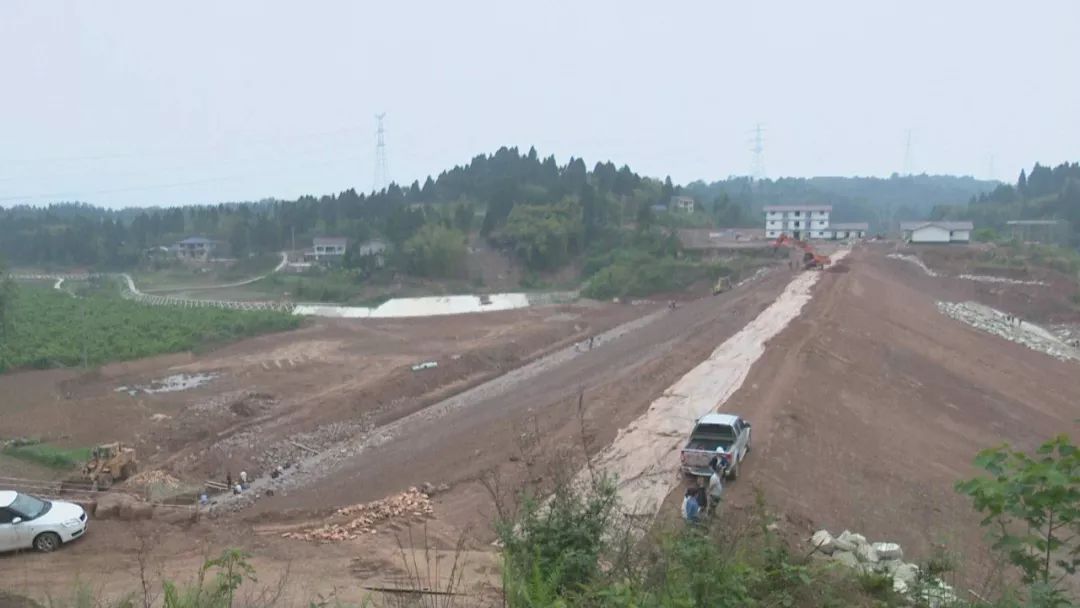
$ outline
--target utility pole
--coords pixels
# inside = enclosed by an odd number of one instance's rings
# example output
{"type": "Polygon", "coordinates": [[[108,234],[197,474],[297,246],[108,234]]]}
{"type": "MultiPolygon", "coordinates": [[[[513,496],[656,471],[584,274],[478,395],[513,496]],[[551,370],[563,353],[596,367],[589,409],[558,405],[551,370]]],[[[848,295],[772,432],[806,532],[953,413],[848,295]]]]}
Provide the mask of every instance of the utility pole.
{"type": "Polygon", "coordinates": [[[375,114],[377,123],[376,138],[376,153],[373,186],[373,191],[379,191],[388,186],[390,180],[389,175],[388,160],[386,150],[384,134],[384,125],[383,121],[386,115],[385,113],[375,114]]]}
{"type": "Polygon", "coordinates": [[[996,181],[995,155],[991,153],[988,160],[988,170],[987,179],[991,181],[996,181]]]}
{"type": "Polygon", "coordinates": [[[752,153],[751,178],[756,181],[765,178],[765,170],[763,158],[764,146],[764,136],[763,125],[758,122],[752,132],[753,137],[750,150],[752,153]]]}

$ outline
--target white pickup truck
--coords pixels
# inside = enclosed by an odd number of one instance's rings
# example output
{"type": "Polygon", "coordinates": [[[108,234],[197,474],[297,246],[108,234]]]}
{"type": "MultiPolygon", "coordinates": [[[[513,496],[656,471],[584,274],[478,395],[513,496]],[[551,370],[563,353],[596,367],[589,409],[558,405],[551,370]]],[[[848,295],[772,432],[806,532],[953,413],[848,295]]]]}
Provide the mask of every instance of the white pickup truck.
{"type": "Polygon", "coordinates": [[[697,421],[686,446],[681,453],[681,467],[684,474],[696,476],[709,476],[713,473],[709,466],[710,461],[719,455],[718,448],[721,448],[729,463],[727,478],[736,479],[739,473],[739,465],[750,450],[751,424],[736,415],[714,413],[705,415],[697,421]]]}

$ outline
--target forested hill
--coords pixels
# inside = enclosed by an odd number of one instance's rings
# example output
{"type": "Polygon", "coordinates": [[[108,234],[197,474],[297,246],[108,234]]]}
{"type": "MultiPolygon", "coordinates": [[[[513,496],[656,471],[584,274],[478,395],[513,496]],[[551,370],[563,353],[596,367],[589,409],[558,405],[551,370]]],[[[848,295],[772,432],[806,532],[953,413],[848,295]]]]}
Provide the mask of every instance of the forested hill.
{"type": "Polygon", "coordinates": [[[765,179],[751,182],[747,177],[737,177],[707,184],[700,181],[690,183],[683,190],[701,201],[715,202],[718,207],[732,206],[751,213],[752,223],[756,225],[757,213],[763,206],[772,205],[816,203],[833,205],[833,221],[844,222],[867,221],[873,231],[886,232],[898,222],[928,218],[934,207],[961,203],[992,190],[1000,183],[972,178],[943,175],[922,175],[900,176],[894,174],[891,178],[857,177],[830,177],[765,179]]]}
{"type": "Polygon", "coordinates": [[[409,253],[406,270],[420,274],[446,274],[446,269],[427,267],[450,252],[460,253],[463,234],[476,230],[535,270],[555,268],[592,247],[610,242],[611,234],[631,225],[647,226],[657,220],[652,208],[679,193],[694,196],[701,210],[691,222],[730,226],[758,226],[761,207],[768,204],[833,203],[837,221],[870,221],[876,230],[886,227],[886,220],[924,218],[933,206],[958,203],[991,190],[995,184],[964,178],[940,176],[787,179],[752,181],[740,177],[710,184],[695,182],[685,187],[639,175],[628,167],[602,161],[589,168],[580,157],[560,165],[553,156],[540,157],[534,149],[502,148],[490,155],[480,155],[465,164],[404,187],[393,184],[381,192],[359,193],[352,189],[340,193],[281,200],[199,206],[110,210],[76,203],[0,209],[0,256],[19,266],[81,266],[105,269],[127,268],[137,264],[149,248],[170,245],[188,236],[203,236],[223,243],[225,254],[234,257],[310,246],[312,236],[344,236],[355,242],[376,238],[388,241],[398,253],[409,253]]]}
{"type": "Polygon", "coordinates": [[[475,219],[485,236],[516,249],[526,259],[541,250],[551,260],[579,251],[604,228],[634,221],[638,209],[666,200],[677,191],[671,183],[641,177],[625,166],[618,168],[610,162],[596,164],[590,172],[582,159],[573,158],[561,167],[552,155],[541,159],[533,148],[523,155],[515,148],[502,148],[492,155],[477,155],[471,162],[405,187],[394,184],[379,192],[364,194],[351,189],[336,194],[242,204],[111,210],[80,204],[56,204],[45,207],[18,206],[0,210],[0,254],[14,264],[122,267],[134,264],[148,247],[170,244],[195,234],[225,242],[234,256],[289,248],[294,238],[298,248],[309,244],[313,235],[345,236],[355,241],[378,237],[401,246],[427,224],[468,232],[475,219]]]}

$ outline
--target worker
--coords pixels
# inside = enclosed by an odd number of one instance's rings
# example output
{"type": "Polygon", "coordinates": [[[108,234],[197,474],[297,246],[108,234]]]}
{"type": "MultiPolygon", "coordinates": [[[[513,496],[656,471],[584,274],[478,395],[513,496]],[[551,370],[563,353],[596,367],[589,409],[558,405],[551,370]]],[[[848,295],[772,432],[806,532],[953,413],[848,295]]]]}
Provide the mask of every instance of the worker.
{"type": "Polygon", "coordinates": [[[723,474],[723,469],[714,469],[710,476],[708,484],[707,511],[708,516],[712,517],[720,503],[723,490],[722,478],[723,474]]]}
{"type": "Polygon", "coordinates": [[[723,447],[716,447],[715,454],[709,462],[709,468],[713,471],[720,470],[723,475],[730,466],[730,461],[723,447]]]}
{"type": "Polygon", "coordinates": [[[240,471],[240,481],[239,485],[245,490],[249,488],[248,477],[246,471],[240,471]]]}
{"type": "Polygon", "coordinates": [[[707,480],[703,477],[697,477],[697,484],[695,496],[699,505],[708,505],[707,480]]]}
{"type": "Polygon", "coordinates": [[[687,488],[684,497],[682,510],[684,519],[688,524],[696,524],[700,522],[701,506],[698,502],[697,495],[697,488],[693,486],[687,488]]]}

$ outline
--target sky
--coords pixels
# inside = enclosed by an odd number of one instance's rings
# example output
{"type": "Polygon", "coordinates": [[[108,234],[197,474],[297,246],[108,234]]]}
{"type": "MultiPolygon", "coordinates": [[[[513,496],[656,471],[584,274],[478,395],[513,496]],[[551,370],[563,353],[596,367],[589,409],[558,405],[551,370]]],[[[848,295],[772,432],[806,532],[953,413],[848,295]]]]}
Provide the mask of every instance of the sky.
{"type": "Polygon", "coordinates": [[[504,146],[536,147],[540,154],[628,164],[639,173],[685,182],[748,174],[752,167],[752,130],[763,124],[765,176],[888,175],[894,172],[950,173],[1013,181],[1023,166],[1080,160],[1080,3],[1075,0],[827,0],[660,2],[654,0],[509,2],[199,0],[168,3],[139,0],[5,0],[0,3],[0,206],[78,200],[111,207],[211,203],[372,189],[375,171],[375,114],[384,113],[389,176],[406,184],[504,146]]]}

